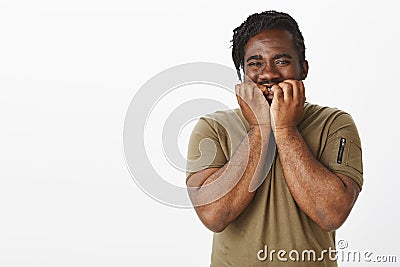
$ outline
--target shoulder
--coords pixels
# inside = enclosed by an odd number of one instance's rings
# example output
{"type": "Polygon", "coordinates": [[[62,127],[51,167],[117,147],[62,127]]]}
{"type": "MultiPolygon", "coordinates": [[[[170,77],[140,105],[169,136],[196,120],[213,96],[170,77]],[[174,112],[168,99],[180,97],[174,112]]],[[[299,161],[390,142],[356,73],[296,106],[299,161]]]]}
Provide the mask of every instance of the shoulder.
{"type": "Polygon", "coordinates": [[[348,113],[335,107],[330,107],[317,105],[315,104],[307,103],[304,111],[305,115],[305,117],[312,117],[315,119],[323,119],[334,118],[338,117],[342,115],[346,115],[350,116],[348,113]]]}
{"type": "Polygon", "coordinates": [[[324,128],[328,127],[334,130],[341,127],[345,125],[355,125],[353,120],[351,116],[348,112],[342,110],[334,107],[330,107],[322,106],[314,104],[307,103],[301,120],[301,124],[305,127],[311,125],[315,127],[320,127],[324,128]]]}
{"type": "Polygon", "coordinates": [[[216,111],[212,113],[206,114],[199,118],[209,121],[220,122],[229,121],[233,119],[239,119],[241,122],[243,117],[240,110],[238,107],[238,109],[222,110],[216,111]]]}
{"type": "Polygon", "coordinates": [[[239,130],[237,129],[246,130],[248,127],[248,123],[244,118],[242,114],[240,109],[222,110],[207,114],[199,118],[199,122],[203,121],[209,125],[212,128],[217,131],[219,129],[223,129],[228,132],[232,130],[239,130]]]}
{"type": "Polygon", "coordinates": [[[307,104],[304,109],[303,114],[299,123],[298,128],[304,139],[313,153],[319,158],[327,144],[331,142],[337,142],[343,137],[350,140],[354,140],[355,143],[360,144],[360,138],[355,124],[350,114],[337,108],[326,107],[308,103],[307,104]]]}

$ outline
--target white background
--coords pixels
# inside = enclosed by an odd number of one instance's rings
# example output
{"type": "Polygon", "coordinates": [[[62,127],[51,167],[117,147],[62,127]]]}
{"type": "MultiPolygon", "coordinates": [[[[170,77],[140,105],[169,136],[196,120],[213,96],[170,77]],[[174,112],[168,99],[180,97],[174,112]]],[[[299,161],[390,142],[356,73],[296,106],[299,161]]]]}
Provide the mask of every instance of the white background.
{"type": "MultiPolygon", "coordinates": [[[[136,91],[154,75],[172,66],[196,61],[211,62],[232,66],[229,47],[233,29],[253,13],[271,9],[288,12],[297,20],[305,37],[310,70],[306,83],[308,102],[338,107],[352,114],[361,135],[364,157],[365,184],[351,215],[337,233],[338,239],[346,239],[351,250],[370,250],[376,254],[400,256],[398,244],[400,219],[397,205],[400,200],[398,167],[398,134],[399,46],[398,10],[396,1],[228,1],[140,1],[104,0],[36,1],[0,0],[0,255],[0,266],[205,266],[209,264],[212,234],[199,222],[193,210],[171,208],[151,199],[136,186],[124,162],[122,136],[125,113],[136,91]]],[[[367,266],[393,266],[397,264],[371,264],[367,266]]],[[[340,266],[365,266],[360,264],[344,263],[340,266]]],[[[181,104],[176,97],[176,105],[181,104]]]]}

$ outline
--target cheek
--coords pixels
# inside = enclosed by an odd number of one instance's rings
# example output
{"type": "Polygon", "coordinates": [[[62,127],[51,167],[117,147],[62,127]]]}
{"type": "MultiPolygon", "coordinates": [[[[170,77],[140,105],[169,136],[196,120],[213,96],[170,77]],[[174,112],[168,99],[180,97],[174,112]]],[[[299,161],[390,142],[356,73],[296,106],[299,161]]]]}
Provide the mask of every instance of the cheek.
{"type": "Polygon", "coordinates": [[[244,72],[245,74],[245,80],[248,77],[250,79],[254,81],[254,80],[258,78],[259,73],[250,68],[245,68],[244,72]]]}
{"type": "Polygon", "coordinates": [[[299,64],[297,64],[296,67],[295,66],[292,70],[292,74],[295,78],[296,76],[296,79],[301,79],[303,76],[303,70],[299,64]]]}
{"type": "Polygon", "coordinates": [[[293,68],[290,68],[281,70],[281,76],[285,79],[296,79],[296,80],[300,79],[301,76],[302,78],[302,73],[300,69],[297,67],[293,68]]]}

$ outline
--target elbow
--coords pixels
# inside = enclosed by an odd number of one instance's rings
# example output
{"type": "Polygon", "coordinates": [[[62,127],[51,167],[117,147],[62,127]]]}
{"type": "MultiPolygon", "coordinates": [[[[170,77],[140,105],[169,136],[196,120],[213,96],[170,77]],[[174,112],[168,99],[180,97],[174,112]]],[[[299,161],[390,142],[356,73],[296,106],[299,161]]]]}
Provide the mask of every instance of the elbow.
{"type": "Polygon", "coordinates": [[[327,232],[331,232],[335,231],[340,228],[340,227],[344,222],[345,221],[341,222],[331,221],[326,221],[328,222],[319,223],[319,225],[322,229],[323,230],[327,232]]]}
{"type": "Polygon", "coordinates": [[[349,212],[337,211],[332,211],[328,212],[319,212],[319,221],[316,223],[325,231],[330,232],[335,231],[341,227],[347,218],[349,214],[349,212]]]}
{"type": "Polygon", "coordinates": [[[225,217],[220,215],[216,212],[211,210],[205,210],[199,209],[201,210],[196,210],[198,216],[203,224],[211,231],[215,233],[219,233],[223,231],[228,225],[229,224],[225,222],[224,218],[225,217]]]}
{"type": "Polygon", "coordinates": [[[207,224],[209,225],[205,225],[209,230],[215,233],[219,233],[223,231],[227,226],[228,225],[216,224],[207,224]]]}
{"type": "Polygon", "coordinates": [[[330,205],[320,206],[317,210],[317,224],[324,230],[330,232],[337,230],[341,227],[348,217],[351,211],[355,201],[354,197],[342,197],[339,201],[330,203],[330,205]]]}
{"type": "Polygon", "coordinates": [[[200,218],[203,224],[211,231],[215,233],[219,233],[225,230],[225,229],[228,225],[223,222],[220,218],[200,218]]]}
{"type": "Polygon", "coordinates": [[[336,199],[323,207],[324,206],[320,206],[317,212],[318,217],[322,223],[318,223],[322,229],[329,232],[337,230],[341,227],[348,217],[354,205],[360,191],[360,187],[353,181],[349,178],[343,175],[337,174],[343,184],[343,191],[339,194],[337,194],[336,199]]]}

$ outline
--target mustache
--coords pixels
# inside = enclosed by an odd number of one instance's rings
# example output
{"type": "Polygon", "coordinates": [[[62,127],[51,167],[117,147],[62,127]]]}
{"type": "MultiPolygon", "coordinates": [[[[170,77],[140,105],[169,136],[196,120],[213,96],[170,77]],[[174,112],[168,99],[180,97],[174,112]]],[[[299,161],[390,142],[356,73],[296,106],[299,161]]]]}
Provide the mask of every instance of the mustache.
{"type": "Polygon", "coordinates": [[[265,80],[260,82],[257,84],[262,85],[266,85],[264,84],[271,85],[276,85],[280,83],[281,82],[283,81],[279,80],[275,80],[267,81],[269,80],[265,80]]]}

